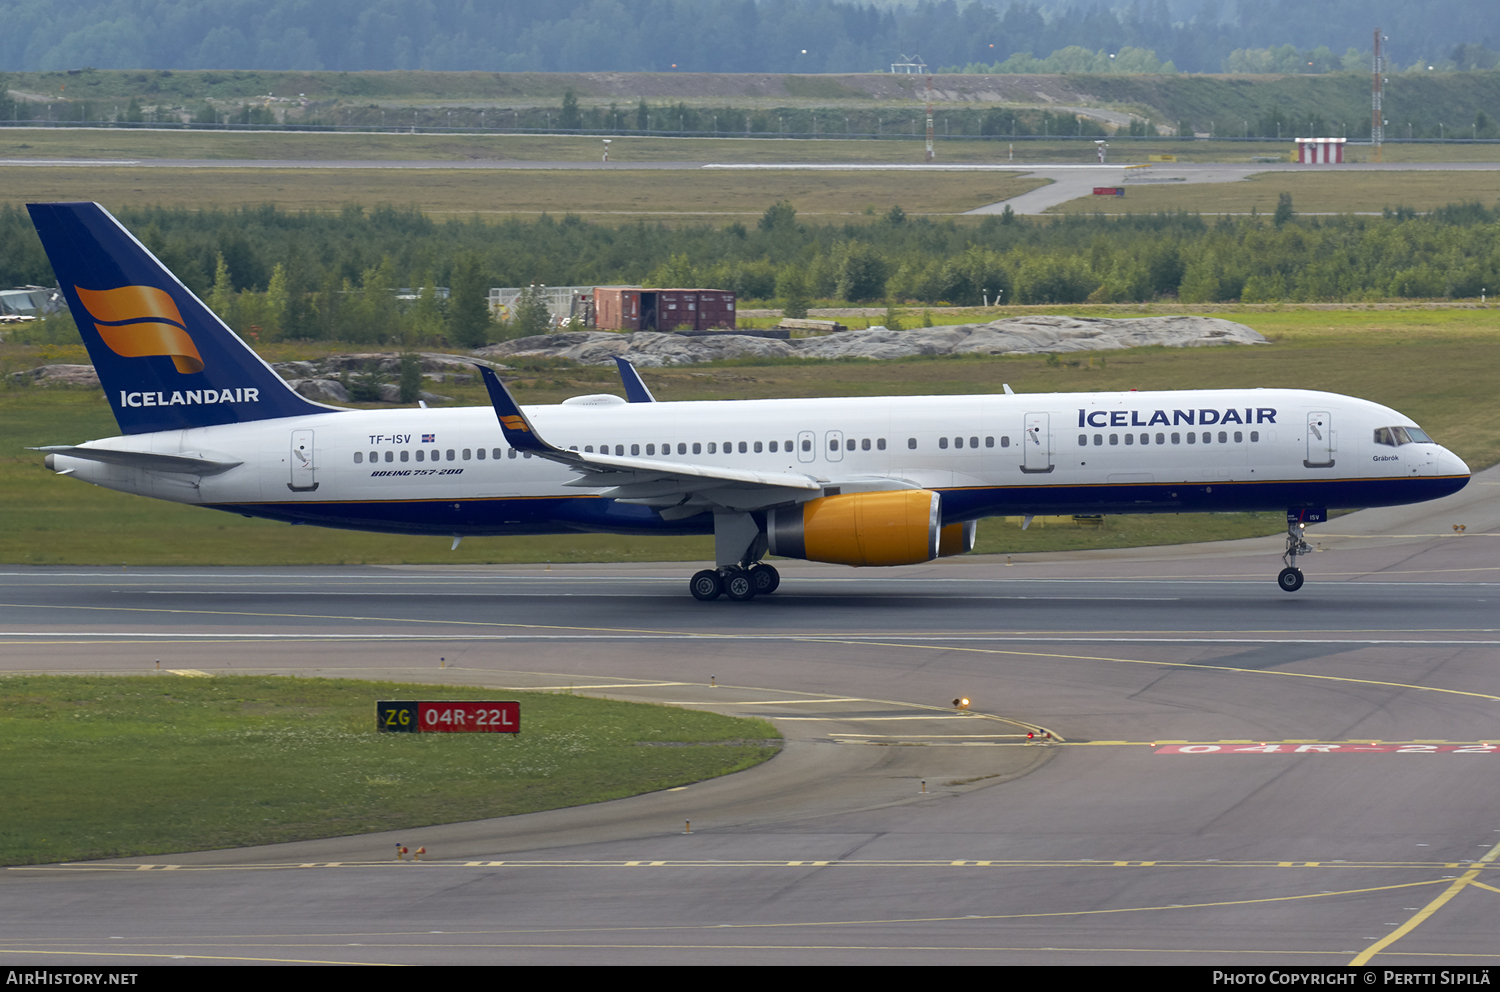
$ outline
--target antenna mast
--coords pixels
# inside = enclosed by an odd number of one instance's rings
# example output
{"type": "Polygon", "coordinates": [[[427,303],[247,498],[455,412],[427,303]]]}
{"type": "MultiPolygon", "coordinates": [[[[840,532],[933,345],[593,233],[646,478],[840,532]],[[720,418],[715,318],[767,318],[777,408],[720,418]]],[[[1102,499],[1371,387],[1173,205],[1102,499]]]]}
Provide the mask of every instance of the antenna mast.
{"type": "Polygon", "coordinates": [[[931,162],[935,159],[934,140],[933,107],[932,102],[932,87],[933,77],[928,74],[926,81],[926,161],[931,162]]]}
{"type": "Polygon", "coordinates": [[[1381,48],[1381,31],[1377,27],[1374,32],[1372,102],[1372,143],[1374,150],[1374,161],[1378,163],[1382,162],[1382,151],[1384,122],[1382,105],[1383,87],[1383,60],[1381,48]]]}

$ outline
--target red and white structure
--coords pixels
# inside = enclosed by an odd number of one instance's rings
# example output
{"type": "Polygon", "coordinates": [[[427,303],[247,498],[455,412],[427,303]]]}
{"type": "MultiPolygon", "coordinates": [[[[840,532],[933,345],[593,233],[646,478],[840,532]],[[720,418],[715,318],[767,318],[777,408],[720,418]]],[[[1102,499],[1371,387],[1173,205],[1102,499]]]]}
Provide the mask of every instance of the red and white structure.
{"type": "Polygon", "coordinates": [[[1330,137],[1300,138],[1295,139],[1298,153],[1297,160],[1299,164],[1342,164],[1344,160],[1343,150],[1347,139],[1330,137]]]}

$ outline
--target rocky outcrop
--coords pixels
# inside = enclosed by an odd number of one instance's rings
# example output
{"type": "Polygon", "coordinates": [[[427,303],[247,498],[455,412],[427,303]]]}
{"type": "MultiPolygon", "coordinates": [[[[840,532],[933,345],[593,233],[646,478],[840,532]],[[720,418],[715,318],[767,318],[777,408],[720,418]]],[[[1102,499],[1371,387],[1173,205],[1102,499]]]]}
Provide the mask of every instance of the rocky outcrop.
{"type": "Polygon", "coordinates": [[[1007,355],[1112,350],[1144,346],[1197,347],[1230,344],[1268,344],[1263,336],[1243,325],[1219,318],[1195,316],[1168,316],[1120,319],[1053,316],[1024,316],[977,324],[950,325],[895,331],[878,327],[786,341],[730,334],[695,337],[649,332],[570,332],[524,338],[498,344],[475,353],[490,357],[553,357],[571,359],[584,364],[606,364],[618,355],[641,367],[691,364],[731,358],[781,357],[890,359],[918,355],[984,354],[1007,355]]]}
{"type": "Polygon", "coordinates": [[[12,378],[18,382],[41,386],[72,386],[94,388],[99,388],[100,382],[93,365],[52,364],[11,374],[12,378]]]}

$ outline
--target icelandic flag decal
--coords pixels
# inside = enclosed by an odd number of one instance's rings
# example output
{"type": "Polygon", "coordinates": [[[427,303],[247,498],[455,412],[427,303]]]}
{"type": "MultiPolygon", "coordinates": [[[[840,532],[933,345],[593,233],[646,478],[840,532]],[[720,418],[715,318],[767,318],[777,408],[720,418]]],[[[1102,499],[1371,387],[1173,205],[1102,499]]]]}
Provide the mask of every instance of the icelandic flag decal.
{"type": "Polygon", "coordinates": [[[422,443],[435,443],[435,434],[422,434],[422,443]]]}

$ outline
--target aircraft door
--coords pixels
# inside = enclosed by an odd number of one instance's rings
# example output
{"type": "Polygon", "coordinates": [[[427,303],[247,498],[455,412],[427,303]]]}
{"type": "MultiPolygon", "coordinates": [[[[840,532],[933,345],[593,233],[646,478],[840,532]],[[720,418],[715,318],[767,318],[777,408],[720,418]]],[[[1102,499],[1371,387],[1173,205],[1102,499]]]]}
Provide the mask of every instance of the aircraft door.
{"type": "Polygon", "coordinates": [[[1024,473],[1032,474],[1051,473],[1054,468],[1052,460],[1052,440],[1050,432],[1050,415],[1046,413],[1027,413],[1024,419],[1024,428],[1021,439],[1023,450],[1023,461],[1021,469],[1024,473]]]}
{"type": "Polygon", "coordinates": [[[827,431],[825,435],[825,456],[829,462],[842,462],[843,442],[843,435],[841,431],[827,431]]]}
{"type": "Polygon", "coordinates": [[[815,433],[811,431],[803,431],[798,433],[797,448],[798,461],[804,463],[809,463],[815,461],[816,451],[816,440],[815,433]]]}
{"type": "Polygon", "coordinates": [[[317,490],[314,438],[314,430],[296,430],[291,433],[290,468],[290,480],[287,487],[294,492],[309,492],[317,490]]]}
{"type": "Polygon", "coordinates": [[[1322,468],[1331,467],[1335,464],[1336,436],[1332,426],[1330,412],[1308,412],[1306,424],[1306,456],[1303,465],[1308,468],[1322,468]]]}

